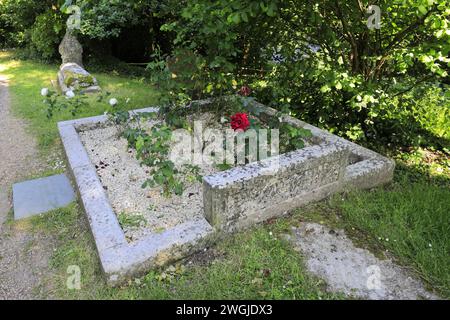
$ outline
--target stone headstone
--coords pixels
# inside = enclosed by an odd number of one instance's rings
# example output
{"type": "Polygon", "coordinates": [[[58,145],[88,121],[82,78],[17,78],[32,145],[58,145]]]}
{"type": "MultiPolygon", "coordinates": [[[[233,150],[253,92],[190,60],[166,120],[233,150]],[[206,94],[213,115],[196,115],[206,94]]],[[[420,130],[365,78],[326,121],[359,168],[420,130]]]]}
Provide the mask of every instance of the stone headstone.
{"type": "Polygon", "coordinates": [[[75,201],[75,194],[69,180],[66,175],[62,174],[34,180],[27,181],[13,185],[13,194],[14,216],[15,220],[21,219],[48,212],[49,211],[64,207],[75,201]]]}
{"type": "Polygon", "coordinates": [[[65,35],[59,47],[59,52],[61,55],[63,65],[67,63],[74,63],[83,68],[82,54],[83,56],[83,49],[81,45],[74,34],[69,30],[68,30],[65,35]]]}
{"type": "Polygon", "coordinates": [[[68,29],[59,47],[59,51],[62,59],[62,64],[58,73],[58,85],[62,92],[65,93],[70,90],[75,91],[79,91],[83,93],[97,92],[102,89],[98,86],[97,80],[83,68],[82,57],[83,49],[76,37],[70,29],[68,29]]]}
{"type": "Polygon", "coordinates": [[[58,75],[58,82],[59,86],[63,92],[67,92],[69,90],[75,90],[83,92],[83,93],[96,92],[100,90],[98,83],[95,77],[94,77],[82,67],[75,63],[64,63],[60,68],[58,75]]]}

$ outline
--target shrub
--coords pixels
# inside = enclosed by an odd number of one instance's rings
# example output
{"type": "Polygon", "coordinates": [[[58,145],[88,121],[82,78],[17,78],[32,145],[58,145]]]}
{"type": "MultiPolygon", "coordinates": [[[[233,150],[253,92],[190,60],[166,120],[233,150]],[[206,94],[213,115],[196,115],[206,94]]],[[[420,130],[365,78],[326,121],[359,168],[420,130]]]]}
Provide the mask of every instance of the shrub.
{"type": "Polygon", "coordinates": [[[62,39],[64,30],[64,26],[62,16],[56,11],[50,10],[38,16],[31,30],[30,34],[31,44],[34,49],[45,59],[51,59],[57,57],[58,51],[58,47],[62,39]]]}

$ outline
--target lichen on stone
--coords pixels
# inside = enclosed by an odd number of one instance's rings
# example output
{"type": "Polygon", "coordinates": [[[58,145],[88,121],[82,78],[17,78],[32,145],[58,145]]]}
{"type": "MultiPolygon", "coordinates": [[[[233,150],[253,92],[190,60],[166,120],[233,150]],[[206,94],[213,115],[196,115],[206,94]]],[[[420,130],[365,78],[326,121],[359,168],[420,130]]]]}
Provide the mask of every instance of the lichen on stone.
{"type": "Polygon", "coordinates": [[[64,75],[64,83],[69,87],[73,87],[78,85],[81,86],[86,86],[86,87],[95,85],[95,80],[93,76],[89,74],[82,74],[70,71],[71,70],[65,70],[63,71],[64,75]]]}

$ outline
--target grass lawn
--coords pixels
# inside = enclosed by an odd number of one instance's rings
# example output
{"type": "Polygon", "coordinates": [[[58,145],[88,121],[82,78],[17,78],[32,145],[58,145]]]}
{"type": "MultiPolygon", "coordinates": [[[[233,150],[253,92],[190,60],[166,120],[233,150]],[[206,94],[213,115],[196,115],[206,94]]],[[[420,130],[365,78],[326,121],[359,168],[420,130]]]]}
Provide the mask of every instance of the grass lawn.
{"type": "Polygon", "coordinates": [[[337,299],[343,296],[326,292],[324,282],[306,273],[300,256],[279,236],[288,230],[287,220],[283,219],[271,225],[260,226],[247,233],[238,234],[212,248],[198,255],[185,267],[175,265],[163,270],[149,272],[145,277],[136,280],[121,288],[109,288],[104,283],[93,241],[83,214],[77,205],[34,219],[32,224],[36,230],[56,234],[61,244],[50,262],[56,272],[51,281],[55,288],[55,295],[72,299],[337,299]],[[66,290],[67,268],[71,265],[78,265],[82,273],[82,290],[66,290]],[[210,258],[215,258],[211,264],[210,258]]]}
{"type": "MultiPolygon", "coordinates": [[[[46,106],[43,102],[43,97],[40,96],[40,92],[43,87],[51,87],[50,80],[55,79],[59,67],[55,65],[47,65],[31,61],[13,60],[13,56],[11,52],[0,52],[0,73],[6,76],[9,80],[10,89],[12,96],[13,112],[23,118],[28,120],[31,132],[37,138],[41,151],[48,151],[59,144],[59,136],[57,130],[56,123],[60,121],[74,118],[69,111],[58,112],[52,119],[48,120],[46,113],[46,106]]],[[[131,109],[147,107],[155,104],[156,98],[156,91],[150,86],[139,80],[123,77],[105,74],[94,74],[105,91],[115,93],[111,96],[123,100],[129,98],[130,102],[126,105],[131,109]]],[[[109,105],[104,102],[99,104],[93,96],[90,100],[90,107],[79,111],[81,112],[75,118],[80,118],[102,114],[109,109],[109,105]]]]}
{"type": "MultiPolygon", "coordinates": [[[[57,237],[59,245],[51,260],[55,273],[48,281],[53,294],[62,298],[186,299],[340,299],[341,295],[327,293],[323,282],[309,275],[305,271],[301,257],[281,238],[291,226],[309,220],[344,228],[360,246],[370,248],[378,254],[392,257],[401,264],[408,266],[444,297],[450,299],[450,162],[448,154],[412,147],[408,152],[390,150],[389,155],[396,158],[398,165],[394,182],[388,186],[369,191],[348,193],[298,210],[289,217],[280,219],[273,223],[261,225],[248,232],[238,234],[197,256],[185,268],[177,264],[167,269],[153,271],[123,287],[111,289],[104,284],[94,244],[83,212],[77,204],[32,220],[33,227],[36,231],[49,233],[57,237]],[[66,290],[67,269],[71,264],[80,266],[82,274],[82,289],[74,291],[66,290]]],[[[58,140],[55,123],[59,120],[72,118],[71,114],[62,114],[51,120],[47,120],[39,92],[55,76],[57,67],[25,61],[11,61],[8,53],[0,53],[0,73],[9,76],[13,100],[13,108],[16,113],[29,121],[32,134],[38,137],[41,149],[45,152],[58,140]]],[[[147,85],[135,80],[102,74],[96,75],[102,86],[119,97],[132,99],[132,108],[151,105],[155,100],[155,91],[147,85]]],[[[92,109],[82,111],[81,117],[105,112],[105,105],[93,105],[92,109]]]]}
{"type": "Polygon", "coordinates": [[[450,225],[449,221],[450,207],[450,189],[431,184],[418,182],[412,183],[404,177],[398,176],[398,181],[385,189],[378,189],[371,192],[358,192],[350,194],[336,205],[340,210],[343,219],[349,225],[364,231],[371,235],[372,240],[376,242],[397,257],[401,264],[410,266],[429,283],[449,297],[450,271],[450,225]]]}

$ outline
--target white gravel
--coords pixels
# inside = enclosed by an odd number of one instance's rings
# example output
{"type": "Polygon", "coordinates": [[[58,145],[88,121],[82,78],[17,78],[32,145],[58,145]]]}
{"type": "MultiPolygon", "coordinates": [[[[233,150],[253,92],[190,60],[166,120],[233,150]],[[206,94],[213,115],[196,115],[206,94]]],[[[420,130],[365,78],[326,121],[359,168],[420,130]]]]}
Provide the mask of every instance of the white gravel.
{"type": "MultiPolygon", "coordinates": [[[[166,197],[161,194],[162,188],[158,187],[142,189],[142,185],[150,176],[150,168],[146,166],[141,166],[135,155],[135,151],[128,148],[126,139],[118,137],[118,130],[114,127],[106,127],[80,132],[80,137],[88,153],[91,160],[97,167],[97,173],[106,191],[116,215],[124,214],[132,216],[136,215],[146,220],[137,227],[125,225],[122,226],[128,241],[134,241],[142,238],[152,233],[158,233],[193,219],[203,218],[203,202],[202,183],[197,181],[186,183],[183,195],[166,197]]],[[[200,173],[202,176],[214,173],[218,169],[202,165],[200,173]]]]}

